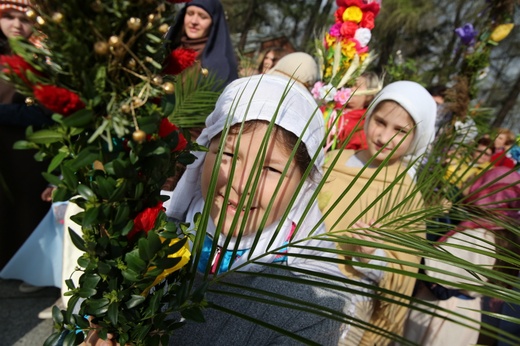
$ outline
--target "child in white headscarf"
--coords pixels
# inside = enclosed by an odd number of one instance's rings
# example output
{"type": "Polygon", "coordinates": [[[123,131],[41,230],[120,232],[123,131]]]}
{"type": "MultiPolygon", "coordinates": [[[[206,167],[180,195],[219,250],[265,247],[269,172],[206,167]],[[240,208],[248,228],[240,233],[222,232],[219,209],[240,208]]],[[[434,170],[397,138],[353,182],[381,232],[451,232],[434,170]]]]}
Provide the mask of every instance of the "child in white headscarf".
{"type": "MultiPolygon", "coordinates": [[[[422,197],[416,186],[414,163],[422,155],[433,138],[436,106],[432,97],[421,85],[410,81],[400,81],[388,85],[375,97],[366,114],[365,129],[368,149],[357,151],[352,150],[332,151],[327,154],[324,170],[331,171],[319,195],[320,208],[324,214],[327,230],[358,240],[383,242],[367,228],[374,227],[390,232],[404,232],[424,237],[424,225],[418,224],[416,211],[422,208],[422,197]]],[[[349,278],[399,294],[411,295],[416,280],[406,275],[395,274],[392,270],[418,271],[408,263],[419,263],[420,257],[396,250],[402,245],[387,241],[383,243],[395,249],[363,246],[344,242],[337,246],[347,253],[356,253],[360,256],[341,256],[344,263],[339,266],[340,271],[349,278]],[[380,267],[380,269],[357,264],[361,262],[380,267]]],[[[377,300],[372,299],[373,290],[366,289],[364,294],[354,295],[355,316],[388,332],[401,334],[406,313],[405,304],[392,304],[383,299],[377,300]]],[[[346,326],[342,345],[386,345],[391,341],[375,333],[351,326],[346,326]]],[[[389,293],[381,293],[383,297],[396,300],[404,300],[389,293]]]]}
{"type": "MultiPolygon", "coordinates": [[[[317,239],[305,240],[310,235],[319,235],[325,232],[317,204],[312,198],[322,174],[324,126],[322,115],[309,92],[286,78],[268,75],[258,75],[233,81],[224,91],[206,122],[206,126],[197,140],[199,144],[209,147],[208,152],[198,152],[196,163],[189,165],[173,194],[166,214],[175,219],[192,223],[197,213],[209,207],[209,218],[207,225],[199,224],[197,232],[205,231],[205,240],[201,251],[194,250],[191,255],[198,256],[198,271],[217,275],[233,269],[239,273],[226,273],[225,280],[240,284],[248,289],[232,289],[241,294],[259,296],[247,290],[263,290],[322,305],[341,313],[349,299],[334,290],[322,287],[268,278],[264,275],[305,278],[304,269],[325,272],[337,271],[337,266],[325,260],[302,258],[305,256],[336,257],[326,250],[334,247],[333,243],[317,239]],[[303,240],[299,245],[312,246],[315,250],[305,250],[290,245],[303,240]],[[287,270],[265,265],[273,263],[286,263],[287,270]],[[240,275],[244,272],[261,272],[263,275],[240,275]],[[311,175],[303,174],[311,165],[311,175]],[[216,174],[214,190],[211,176],[216,174]],[[260,160],[256,169],[254,160],[260,160]]],[[[208,292],[207,300],[217,305],[265,322],[323,345],[338,345],[340,323],[329,318],[310,313],[284,308],[282,298],[279,304],[263,304],[257,301],[208,292]]],[[[255,339],[255,344],[294,343],[294,340],[257,324],[213,309],[205,309],[205,324],[194,324],[191,320],[171,338],[171,344],[249,344],[255,339]],[[196,333],[202,327],[205,333],[196,333]]],[[[221,290],[230,290],[230,287],[216,285],[221,290]]]]}

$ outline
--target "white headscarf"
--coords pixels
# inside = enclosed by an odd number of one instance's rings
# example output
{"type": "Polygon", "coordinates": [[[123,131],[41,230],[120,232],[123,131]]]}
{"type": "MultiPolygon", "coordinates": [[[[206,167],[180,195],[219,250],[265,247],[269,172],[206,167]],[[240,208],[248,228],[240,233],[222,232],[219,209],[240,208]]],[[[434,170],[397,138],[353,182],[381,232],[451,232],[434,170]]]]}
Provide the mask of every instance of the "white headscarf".
{"type": "MultiPolygon", "coordinates": [[[[213,111],[206,120],[206,127],[197,139],[198,144],[208,147],[213,138],[222,132],[225,128],[244,121],[259,120],[271,121],[275,117],[275,124],[291,132],[300,138],[305,145],[311,159],[319,153],[314,165],[319,174],[307,179],[303,183],[301,190],[286,220],[282,220],[283,224],[273,243],[268,249],[268,245],[278,225],[278,221],[263,230],[260,240],[252,254],[253,259],[269,250],[282,247],[290,234],[293,223],[298,225],[295,240],[305,238],[321,219],[321,214],[315,201],[304,220],[301,220],[303,212],[309,203],[311,196],[315,190],[322,174],[322,166],[324,158],[322,143],[325,134],[323,116],[309,92],[285,78],[268,75],[255,75],[255,76],[238,79],[227,86],[219,98],[213,111]]],[[[204,204],[201,191],[201,174],[206,152],[196,152],[197,160],[188,166],[172,195],[167,211],[168,216],[191,223],[195,214],[202,211],[204,204]]],[[[240,238],[239,249],[249,249],[255,238],[254,234],[240,238]]],[[[248,260],[248,256],[244,255],[235,261],[232,268],[248,260]]],[[[215,227],[211,219],[206,230],[212,236],[215,227]]],[[[261,262],[272,262],[274,255],[262,257],[261,262]]],[[[229,243],[228,249],[234,249],[236,238],[229,243]]],[[[321,224],[315,233],[323,233],[325,228],[321,224]]],[[[220,247],[224,244],[225,237],[221,236],[219,240],[220,247]]],[[[299,261],[289,257],[289,264],[299,261]]],[[[256,270],[249,264],[246,270],[256,270]]],[[[308,245],[315,245],[319,242],[312,243],[308,245]]]]}
{"type": "MultiPolygon", "coordinates": [[[[414,137],[404,158],[405,162],[412,162],[417,158],[423,155],[434,138],[435,132],[435,123],[437,111],[437,106],[432,96],[426,89],[416,82],[408,81],[400,81],[389,84],[378,93],[366,112],[366,118],[364,127],[365,133],[368,133],[368,126],[370,118],[377,105],[383,101],[393,101],[397,103],[407,111],[414,121],[416,125],[414,137]]],[[[411,168],[409,172],[413,177],[415,174],[415,169],[411,168]]]]}

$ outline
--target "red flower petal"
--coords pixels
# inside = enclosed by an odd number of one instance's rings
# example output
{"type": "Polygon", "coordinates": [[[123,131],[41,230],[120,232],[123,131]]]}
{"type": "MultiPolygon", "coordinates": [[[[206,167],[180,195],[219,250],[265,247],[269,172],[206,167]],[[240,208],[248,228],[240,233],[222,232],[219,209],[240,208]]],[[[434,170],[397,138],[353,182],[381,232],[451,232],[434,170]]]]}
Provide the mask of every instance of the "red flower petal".
{"type": "Polygon", "coordinates": [[[79,96],[75,93],[63,88],[51,85],[41,85],[35,87],[33,91],[36,99],[45,107],[54,112],[67,116],[81,109],[85,108],[85,104],[81,100],[79,96]]]}
{"type": "Polygon", "coordinates": [[[185,69],[193,65],[197,57],[197,51],[190,49],[178,48],[173,50],[167,59],[166,66],[163,73],[167,74],[176,75],[180,73],[185,69]]]}

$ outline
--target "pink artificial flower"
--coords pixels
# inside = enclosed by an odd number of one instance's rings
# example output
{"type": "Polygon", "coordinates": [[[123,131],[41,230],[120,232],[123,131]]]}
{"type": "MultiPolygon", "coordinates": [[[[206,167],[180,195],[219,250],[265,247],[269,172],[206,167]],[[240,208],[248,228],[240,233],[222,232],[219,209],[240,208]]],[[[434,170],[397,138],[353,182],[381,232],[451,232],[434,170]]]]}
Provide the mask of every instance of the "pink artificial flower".
{"type": "Polygon", "coordinates": [[[337,23],[333,25],[332,25],[329,31],[329,34],[334,37],[339,37],[341,34],[340,30],[342,25],[342,23],[337,23]]]}
{"type": "Polygon", "coordinates": [[[320,81],[319,81],[315,83],[311,91],[311,93],[315,99],[319,100],[321,95],[321,89],[324,87],[325,83],[320,81]]]}
{"type": "Polygon", "coordinates": [[[351,95],[351,89],[349,88],[340,88],[336,93],[334,97],[334,101],[338,103],[339,103],[340,107],[345,105],[348,101],[351,95]]]}

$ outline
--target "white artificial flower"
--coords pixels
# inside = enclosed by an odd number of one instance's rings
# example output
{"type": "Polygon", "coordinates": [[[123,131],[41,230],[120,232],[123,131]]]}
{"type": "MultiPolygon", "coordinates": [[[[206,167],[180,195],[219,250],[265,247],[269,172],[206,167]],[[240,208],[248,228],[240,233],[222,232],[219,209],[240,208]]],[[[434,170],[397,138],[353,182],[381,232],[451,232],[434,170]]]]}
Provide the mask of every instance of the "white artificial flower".
{"type": "Polygon", "coordinates": [[[360,28],[356,30],[354,37],[360,44],[360,45],[362,48],[367,46],[371,38],[371,32],[369,29],[365,28],[360,28]]]}
{"type": "Polygon", "coordinates": [[[337,91],[337,89],[329,83],[325,85],[320,89],[320,98],[325,100],[327,102],[333,101],[337,91]]]}

